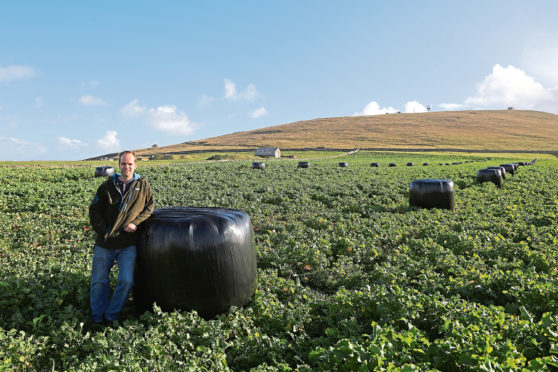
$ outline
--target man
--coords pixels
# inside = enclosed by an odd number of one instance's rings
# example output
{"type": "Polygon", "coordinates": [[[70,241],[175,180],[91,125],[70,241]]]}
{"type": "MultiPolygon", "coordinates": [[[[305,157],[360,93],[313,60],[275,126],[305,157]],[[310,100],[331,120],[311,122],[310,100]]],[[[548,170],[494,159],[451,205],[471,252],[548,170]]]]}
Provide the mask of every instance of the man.
{"type": "Polygon", "coordinates": [[[91,278],[90,301],[92,312],[92,320],[97,323],[110,322],[117,320],[134,284],[134,268],[136,257],[136,233],[138,226],[150,216],[154,209],[153,193],[148,181],[135,173],[136,166],[136,155],[131,151],[125,151],[119,154],[119,165],[121,172],[114,175],[100,185],[89,207],[90,224],[97,234],[94,249],[91,278]],[[110,271],[116,261],[119,270],[117,284],[110,298],[110,271]]]}

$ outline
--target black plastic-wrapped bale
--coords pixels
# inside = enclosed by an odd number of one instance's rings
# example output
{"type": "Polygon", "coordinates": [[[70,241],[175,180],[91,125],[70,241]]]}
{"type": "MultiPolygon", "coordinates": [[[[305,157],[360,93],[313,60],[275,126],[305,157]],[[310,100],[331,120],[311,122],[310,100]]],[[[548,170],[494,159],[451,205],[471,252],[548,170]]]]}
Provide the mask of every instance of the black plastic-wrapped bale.
{"type": "Polygon", "coordinates": [[[514,175],[515,171],[515,167],[514,164],[510,163],[507,164],[502,164],[499,166],[504,167],[504,168],[506,172],[512,175],[514,175]]]}
{"type": "Polygon", "coordinates": [[[214,208],[173,207],[156,209],[142,228],[137,246],[138,250],[134,295],[137,310],[141,312],[150,309],[154,301],[167,312],[173,309],[196,310],[201,316],[210,317],[227,311],[232,306],[242,306],[249,302],[255,290],[257,277],[256,252],[252,226],[248,215],[238,210],[214,208]]]}
{"type": "Polygon", "coordinates": [[[301,168],[308,168],[309,166],[309,162],[298,162],[298,166],[296,167],[301,168]]]}
{"type": "Polygon", "coordinates": [[[486,168],[488,169],[482,169],[477,172],[477,181],[480,183],[487,182],[491,182],[495,183],[498,188],[502,187],[502,173],[500,169],[490,169],[486,168]]]}
{"type": "Polygon", "coordinates": [[[95,168],[95,177],[109,177],[113,175],[114,175],[115,171],[113,167],[111,166],[100,166],[95,168]]]}
{"type": "Polygon", "coordinates": [[[405,165],[409,166],[413,166],[414,165],[413,162],[409,162],[405,165]]]}
{"type": "Polygon", "coordinates": [[[397,164],[392,162],[391,164],[390,162],[388,166],[391,167],[396,167],[397,165],[397,164]]]}
{"type": "Polygon", "coordinates": [[[252,162],[252,164],[251,168],[253,169],[257,169],[264,170],[266,166],[264,162],[252,162]]]}
{"type": "Polygon", "coordinates": [[[423,166],[429,166],[429,164],[430,163],[427,162],[423,163],[423,166]]]}
{"type": "Polygon", "coordinates": [[[506,169],[504,167],[500,166],[491,166],[486,168],[487,169],[495,169],[500,170],[501,174],[501,178],[504,180],[506,180],[506,169]]]}
{"type": "Polygon", "coordinates": [[[518,161],[518,166],[525,166],[526,164],[526,162],[520,161],[519,163],[518,161]]]}
{"type": "Polygon", "coordinates": [[[445,179],[419,179],[411,182],[410,187],[410,193],[409,198],[410,206],[414,206],[431,209],[432,208],[446,209],[453,210],[455,206],[454,188],[453,181],[445,179]]]}
{"type": "Polygon", "coordinates": [[[339,162],[339,167],[347,167],[350,165],[346,162],[339,162]]]}
{"type": "Polygon", "coordinates": [[[373,162],[369,165],[372,167],[379,167],[379,163],[375,162],[373,162]]]}

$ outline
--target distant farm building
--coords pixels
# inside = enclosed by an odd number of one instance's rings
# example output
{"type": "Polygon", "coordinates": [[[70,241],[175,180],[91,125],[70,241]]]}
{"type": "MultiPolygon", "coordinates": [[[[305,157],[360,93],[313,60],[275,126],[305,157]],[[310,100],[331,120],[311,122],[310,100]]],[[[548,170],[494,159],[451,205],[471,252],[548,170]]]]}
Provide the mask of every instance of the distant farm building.
{"type": "Polygon", "coordinates": [[[508,110],[514,110],[514,108],[515,107],[511,106],[506,109],[508,110]]]}
{"type": "Polygon", "coordinates": [[[266,148],[259,148],[255,150],[255,156],[264,157],[269,157],[280,158],[281,156],[281,152],[279,148],[268,147],[266,148]]]}

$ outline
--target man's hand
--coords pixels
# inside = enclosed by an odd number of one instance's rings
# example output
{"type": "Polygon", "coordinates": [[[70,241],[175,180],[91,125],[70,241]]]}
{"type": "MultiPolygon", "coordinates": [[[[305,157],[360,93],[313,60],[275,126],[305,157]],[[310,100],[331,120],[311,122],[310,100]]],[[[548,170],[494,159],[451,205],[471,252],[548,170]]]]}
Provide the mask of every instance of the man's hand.
{"type": "Polygon", "coordinates": [[[124,231],[128,232],[132,233],[130,232],[135,232],[137,230],[137,226],[135,224],[131,223],[130,223],[124,227],[124,231]]]}

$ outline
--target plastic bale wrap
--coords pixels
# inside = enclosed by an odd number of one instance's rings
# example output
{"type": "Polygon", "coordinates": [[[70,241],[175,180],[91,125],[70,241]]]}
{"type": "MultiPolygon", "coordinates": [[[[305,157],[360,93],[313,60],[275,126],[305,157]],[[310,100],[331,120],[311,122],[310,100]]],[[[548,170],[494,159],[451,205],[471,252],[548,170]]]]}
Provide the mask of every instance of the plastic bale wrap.
{"type": "Polygon", "coordinates": [[[423,163],[423,166],[429,166],[429,164],[430,163],[427,162],[423,163]]]}
{"type": "Polygon", "coordinates": [[[455,206],[454,186],[453,181],[445,179],[419,179],[411,182],[409,198],[410,206],[414,206],[431,209],[432,208],[446,209],[453,210],[455,206]]]}
{"type": "Polygon", "coordinates": [[[414,166],[414,163],[413,162],[409,162],[405,165],[410,166],[414,166]]]}
{"type": "Polygon", "coordinates": [[[339,162],[338,166],[341,167],[348,167],[349,165],[348,163],[344,162],[339,162]]]}
{"type": "Polygon", "coordinates": [[[252,164],[251,168],[253,169],[257,169],[264,170],[266,166],[265,163],[261,162],[252,162],[252,164]]]}
{"type": "Polygon", "coordinates": [[[202,316],[208,318],[227,311],[233,305],[239,307],[249,302],[256,289],[257,272],[255,243],[252,226],[248,215],[238,210],[211,208],[174,207],[157,209],[147,221],[143,224],[139,235],[134,294],[136,309],[140,313],[151,309],[153,302],[168,312],[174,309],[195,310],[202,316]]]}
{"type": "Polygon", "coordinates": [[[95,168],[95,177],[109,177],[113,175],[114,175],[115,171],[113,167],[111,166],[100,166],[95,168]]]}
{"type": "Polygon", "coordinates": [[[480,183],[487,182],[491,182],[495,183],[498,188],[502,187],[502,173],[500,169],[490,169],[486,168],[488,169],[482,169],[477,172],[477,181],[480,183]]]}
{"type": "Polygon", "coordinates": [[[308,168],[309,166],[309,162],[298,162],[298,166],[296,167],[301,168],[308,168]]]}
{"type": "Polygon", "coordinates": [[[500,170],[501,174],[501,178],[504,180],[506,180],[506,173],[507,173],[505,168],[501,166],[491,166],[486,168],[487,169],[493,169],[500,170]]]}
{"type": "Polygon", "coordinates": [[[377,162],[373,162],[369,165],[372,167],[379,167],[379,163],[377,162]]]}
{"type": "Polygon", "coordinates": [[[504,168],[506,172],[512,175],[514,175],[516,168],[514,164],[513,163],[509,163],[507,164],[502,164],[499,166],[504,167],[504,168]]]}
{"type": "Polygon", "coordinates": [[[396,163],[392,162],[393,163],[389,163],[388,166],[391,167],[395,167],[398,165],[396,163]]]}

